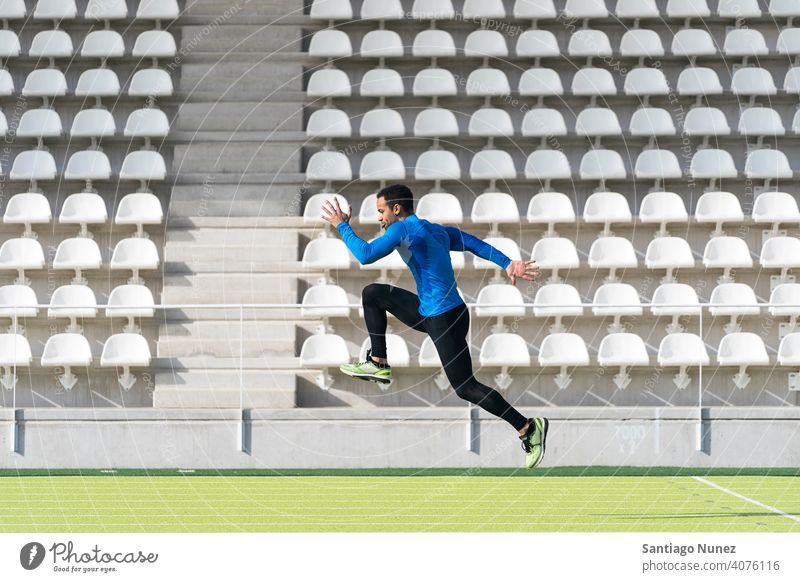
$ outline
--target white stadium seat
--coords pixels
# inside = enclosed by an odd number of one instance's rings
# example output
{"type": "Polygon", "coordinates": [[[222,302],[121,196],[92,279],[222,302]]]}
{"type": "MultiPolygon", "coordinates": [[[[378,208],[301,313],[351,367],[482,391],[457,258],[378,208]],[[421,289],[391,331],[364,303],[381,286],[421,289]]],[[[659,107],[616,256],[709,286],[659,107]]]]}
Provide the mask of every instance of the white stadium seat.
{"type": "Polygon", "coordinates": [[[77,382],[77,378],[70,370],[75,367],[88,367],[92,361],[92,353],[87,339],[82,335],[74,333],[59,333],[49,337],[45,345],[41,358],[41,366],[47,368],[64,368],[63,374],[58,377],[60,383],[67,390],[71,390],[77,382]]]}
{"type": "MultiPolygon", "coordinates": [[[[348,210],[352,210],[348,201],[343,195],[332,192],[323,192],[311,196],[306,202],[303,213],[303,223],[308,224],[324,225],[329,223],[322,218],[322,211],[324,206],[327,201],[336,199],[344,212],[348,212],[348,210]]],[[[132,194],[128,196],[136,196],[132,194]]],[[[120,211],[118,209],[118,217],[120,211]]],[[[160,209],[160,202],[158,204],[160,209]]]]}
{"type": "Polygon", "coordinates": [[[620,42],[620,54],[625,57],[654,58],[663,57],[665,53],[662,41],[658,33],[652,30],[640,29],[628,30],[624,33],[620,42]]]}
{"type": "Polygon", "coordinates": [[[49,152],[42,150],[30,150],[19,153],[15,159],[9,176],[11,180],[28,180],[33,182],[43,180],[52,180],[56,178],[57,172],[55,161],[53,157],[49,152]]]}
{"type": "Polygon", "coordinates": [[[629,130],[632,136],[658,137],[663,136],[675,136],[677,132],[670,112],[664,109],[649,107],[641,107],[634,112],[630,119],[629,130]]]}
{"type": "Polygon", "coordinates": [[[545,190],[549,190],[550,180],[568,180],[572,178],[571,170],[568,159],[561,150],[540,149],[531,153],[527,159],[524,173],[526,178],[539,180],[544,186],[545,190]]]}
{"type": "Polygon", "coordinates": [[[657,6],[655,0],[618,0],[615,9],[616,16],[621,19],[659,18],[660,14],[657,6]]]}
{"type": "Polygon", "coordinates": [[[733,29],[727,33],[723,47],[723,51],[727,57],[752,57],[761,56],[769,54],[766,42],[761,32],[751,29],[733,29]]]}
{"type": "MultiPolygon", "coordinates": [[[[418,365],[424,368],[429,367],[442,368],[442,364],[435,346],[432,339],[426,335],[420,347],[418,359],[418,365]]],[[[449,386],[449,384],[445,376],[443,379],[445,383],[444,388],[440,386],[443,390],[449,386]]],[[[435,381],[439,379],[438,376],[435,381]]]]}
{"type": "Polygon", "coordinates": [[[792,319],[793,328],[800,313],[800,284],[796,283],[784,283],[778,285],[772,290],[769,301],[773,305],[768,308],[768,313],[774,317],[783,317],[788,316],[792,319]]]}
{"type": "Polygon", "coordinates": [[[438,107],[433,107],[422,110],[418,113],[414,124],[413,132],[416,137],[450,137],[459,135],[459,127],[454,113],[450,110],[438,107]]]}
{"type": "Polygon", "coordinates": [[[62,30],[46,30],[36,34],[32,40],[28,53],[32,58],[71,58],[74,52],[74,48],[71,38],[68,33],[62,30]]]}
{"type": "Polygon", "coordinates": [[[457,94],[456,80],[451,71],[440,68],[427,68],[418,72],[414,78],[412,89],[413,95],[419,97],[430,97],[453,96],[457,94]]]}
{"type": "Polygon", "coordinates": [[[27,338],[22,335],[15,333],[8,333],[4,334],[0,334],[0,371],[2,371],[2,376],[0,376],[0,384],[7,390],[12,390],[15,386],[17,382],[17,368],[25,368],[29,367],[32,361],[32,357],[30,345],[27,338]]]}
{"type": "Polygon", "coordinates": [[[33,15],[33,19],[50,20],[70,20],[77,18],[77,9],[75,0],[37,0],[33,15]]]}
{"type": "Polygon", "coordinates": [[[618,281],[616,274],[616,269],[636,268],[638,264],[634,248],[630,240],[623,237],[605,236],[595,240],[591,245],[588,257],[588,263],[591,269],[609,269],[611,273],[603,280],[610,282],[618,281]]]}
{"type": "Polygon", "coordinates": [[[691,58],[705,56],[712,56],[717,54],[717,48],[713,39],[709,32],[703,29],[681,29],[676,32],[673,38],[671,49],[672,55],[691,58]]]}
{"type": "MultiPolygon", "coordinates": [[[[387,359],[390,366],[395,367],[406,367],[410,366],[411,360],[407,343],[400,334],[386,333],[385,338],[387,353],[387,359]]],[[[359,359],[362,361],[366,360],[367,351],[370,347],[370,339],[368,336],[362,343],[360,350],[359,359]]]]}
{"type": "Polygon", "coordinates": [[[787,282],[788,270],[800,267],[800,239],[788,236],[773,236],[765,241],[761,249],[759,262],[763,268],[777,268],[781,269],[780,281],[783,283],[787,282]]]}
{"type": "Polygon", "coordinates": [[[471,221],[475,224],[492,224],[492,232],[496,233],[499,224],[518,224],[520,220],[519,210],[515,199],[510,194],[499,192],[484,192],[477,197],[473,204],[471,212],[471,221]]]}
{"type": "Polygon", "coordinates": [[[786,74],[784,80],[783,88],[786,93],[794,95],[800,94],[800,67],[792,67],[786,74]]]}
{"type": "Polygon", "coordinates": [[[717,73],[714,69],[706,67],[687,67],[679,75],[676,87],[680,96],[701,96],[718,95],[723,93],[723,89],[717,73]]]}
{"type": "Polygon", "coordinates": [[[19,285],[31,283],[24,276],[24,270],[36,270],[44,268],[45,263],[44,252],[41,245],[37,240],[30,238],[12,238],[4,241],[0,247],[0,270],[16,270],[18,273],[18,278],[14,283],[19,285]]]}
{"type": "Polygon", "coordinates": [[[308,288],[304,294],[301,303],[301,317],[306,318],[316,318],[349,317],[350,313],[349,300],[347,294],[343,288],[336,285],[315,285],[308,288]]]}
{"type": "Polygon", "coordinates": [[[610,236],[611,231],[610,228],[612,223],[623,223],[627,224],[633,221],[631,211],[627,200],[622,194],[615,192],[595,192],[588,197],[585,203],[582,215],[584,220],[588,224],[604,224],[604,230],[602,236],[610,236]]]}
{"type": "Polygon", "coordinates": [[[779,345],[777,359],[778,363],[782,366],[800,367],[800,333],[796,332],[794,333],[790,333],[783,337],[779,345]]]}
{"type": "Polygon", "coordinates": [[[745,168],[745,174],[747,178],[768,180],[777,179],[792,179],[794,174],[789,162],[787,155],[782,151],[773,149],[757,149],[749,152],[746,159],[745,168]]]}
{"type": "Polygon", "coordinates": [[[398,111],[394,109],[383,107],[378,107],[365,112],[362,118],[360,126],[359,133],[362,137],[383,138],[404,136],[406,131],[402,117],[398,111]]]}
{"type": "Polygon", "coordinates": [[[468,135],[478,137],[512,137],[514,134],[514,129],[510,115],[505,110],[495,108],[485,107],[477,110],[471,115],[468,126],[468,135]]]}
{"type": "Polygon", "coordinates": [[[486,58],[488,57],[501,58],[507,57],[509,53],[503,34],[495,30],[478,29],[469,33],[465,41],[463,51],[465,57],[471,57],[486,58]]]}
{"type": "Polygon", "coordinates": [[[564,9],[564,15],[570,18],[588,19],[593,18],[604,18],[608,16],[608,12],[605,4],[605,0],[567,0],[564,9]]]}
{"type": "Polygon", "coordinates": [[[49,202],[43,194],[35,192],[15,194],[9,199],[6,205],[3,217],[3,224],[25,224],[25,237],[32,237],[32,224],[48,224],[52,219],[52,214],[49,202]]]}
{"type": "Polygon", "coordinates": [[[619,121],[615,112],[611,109],[599,107],[590,107],[581,111],[578,115],[576,119],[575,131],[578,136],[587,137],[622,136],[622,130],[619,121]]]}
{"type": "Polygon", "coordinates": [[[345,111],[332,108],[324,108],[313,111],[309,118],[307,125],[306,132],[307,137],[312,138],[340,138],[351,137],[352,133],[350,118],[345,111]]]}
{"type": "Polygon", "coordinates": [[[5,69],[0,69],[0,96],[8,96],[12,95],[15,91],[15,87],[13,79],[9,71],[5,69]]]}
{"type": "Polygon", "coordinates": [[[736,178],[738,173],[731,155],[728,151],[720,149],[706,149],[697,151],[692,158],[690,166],[690,175],[696,179],[709,179],[713,181],[726,178],[736,178]]]}
{"type": "Polygon", "coordinates": [[[84,14],[84,18],[98,20],[116,20],[125,19],[128,15],[127,4],[126,0],[89,0],[84,14]]]}
{"type": "Polygon", "coordinates": [[[100,363],[101,367],[109,367],[122,368],[123,374],[117,378],[123,389],[128,390],[132,388],[137,378],[130,373],[130,367],[149,367],[151,360],[151,353],[146,337],[136,333],[121,333],[110,336],[106,341],[102,350],[100,363]]]}
{"type": "Polygon", "coordinates": [[[128,322],[123,331],[132,333],[140,331],[133,320],[137,317],[144,318],[152,318],[155,314],[155,303],[152,292],[145,285],[135,285],[127,284],[114,287],[109,295],[105,312],[105,316],[111,318],[127,318],[128,322]]]}
{"type": "Polygon", "coordinates": [[[613,383],[620,389],[625,389],[632,379],[628,373],[628,368],[635,366],[648,366],[650,362],[644,341],[639,335],[631,333],[612,333],[603,338],[598,349],[597,361],[600,366],[606,367],[610,366],[619,367],[619,373],[613,376],[613,383]]]}
{"type": "Polygon", "coordinates": [[[518,57],[524,57],[537,59],[541,58],[558,57],[561,53],[555,36],[551,31],[534,29],[524,31],[519,37],[516,46],[516,53],[518,57]]]}
{"type": "Polygon", "coordinates": [[[654,238],[648,245],[645,256],[645,263],[647,268],[652,269],[666,269],[667,272],[665,278],[661,281],[664,283],[674,282],[673,271],[680,268],[692,268],[695,264],[691,249],[687,241],[682,238],[669,236],[654,238]]]}
{"type": "Polygon", "coordinates": [[[143,108],[131,112],[127,119],[124,131],[125,136],[134,138],[141,137],[149,138],[164,137],[168,135],[170,127],[169,121],[166,115],[162,110],[154,108],[143,108]]]}
{"type": "Polygon", "coordinates": [[[352,92],[351,83],[347,75],[344,71],[337,69],[330,68],[326,69],[320,69],[313,72],[309,79],[306,91],[307,96],[311,98],[320,98],[349,97],[352,92]]]}
{"type": "Polygon", "coordinates": [[[557,12],[553,0],[515,0],[513,11],[514,18],[532,20],[551,20],[557,18],[557,12]]]}
{"type": "Polygon", "coordinates": [[[565,332],[558,332],[545,336],[540,347],[538,357],[539,365],[543,367],[550,366],[557,366],[561,369],[554,380],[559,389],[565,389],[571,382],[571,378],[567,371],[568,367],[581,366],[588,366],[590,362],[587,348],[584,340],[577,334],[565,332]]]}
{"type": "Polygon", "coordinates": [[[645,224],[660,224],[660,229],[657,236],[668,236],[666,228],[669,222],[688,223],[689,219],[688,212],[682,198],[677,194],[673,192],[661,192],[657,191],[648,193],[642,200],[639,212],[639,220],[645,224]]]}
{"type": "Polygon", "coordinates": [[[105,109],[94,108],[80,110],[74,118],[70,132],[71,137],[76,138],[90,137],[94,139],[113,136],[116,132],[116,125],[112,113],[105,109]]]}
{"type": "Polygon", "coordinates": [[[543,236],[557,236],[555,229],[555,224],[560,223],[565,223],[574,224],[576,220],[575,211],[572,202],[565,194],[558,192],[540,192],[532,197],[529,203],[526,216],[529,223],[534,224],[548,224],[548,230],[543,236]]]}
{"type": "Polygon", "coordinates": [[[679,389],[684,389],[690,384],[691,380],[687,373],[687,368],[691,366],[699,366],[708,365],[710,360],[703,341],[699,336],[689,333],[674,333],[665,336],[660,342],[657,359],[659,366],[676,366],[680,368],[680,372],[673,377],[673,381],[679,389]]]}
{"type": "Polygon", "coordinates": [[[349,35],[345,32],[341,30],[329,29],[323,29],[313,34],[309,44],[308,53],[310,57],[334,59],[339,58],[349,57],[353,55],[353,50],[349,35]]]}
{"type": "Polygon", "coordinates": [[[451,0],[414,0],[411,13],[412,18],[428,20],[448,20],[455,18],[455,12],[451,0]]]}
{"type": "Polygon", "coordinates": [[[326,20],[330,21],[337,20],[352,20],[354,16],[350,0],[313,0],[310,11],[310,18],[317,20],[326,20]]]}
{"type": "Polygon", "coordinates": [[[84,237],[63,239],[57,247],[51,268],[57,270],[75,270],[75,277],[71,283],[79,286],[86,285],[87,281],[82,276],[83,271],[89,269],[98,269],[102,264],[102,258],[98,244],[92,239],[84,237]]]}
{"type": "Polygon", "coordinates": [[[362,57],[367,58],[397,58],[404,56],[404,48],[402,40],[397,32],[388,30],[373,30],[364,35],[362,40],[359,52],[362,57]]]}
{"type": "Polygon", "coordinates": [[[572,93],[577,96],[587,96],[591,97],[608,96],[612,96],[617,94],[617,89],[611,72],[605,69],[588,67],[588,68],[579,69],[574,76],[572,81],[571,88],[572,93]]]}
{"type": "Polygon", "coordinates": [[[728,121],[723,111],[714,107],[701,107],[691,108],[686,115],[684,121],[684,130],[688,136],[712,136],[717,137],[731,135],[731,130],[728,121]]]}
{"type": "Polygon", "coordinates": [[[535,317],[555,317],[555,322],[549,329],[549,333],[557,333],[567,331],[560,320],[564,317],[578,317],[583,315],[583,308],[581,298],[577,290],[572,285],[560,283],[549,283],[541,286],[534,297],[533,313],[535,317]]]}
{"type": "Polygon", "coordinates": [[[97,301],[94,293],[88,285],[62,285],[53,292],[48,310],[48,318],[70,318],[70,324],[66,330],[71,333],[82,333],[82,328],[77,324],[77,319],[95,318],[97,314],[97,301]]]}
{"type": "Polygon", "coordinates": [[[604,283],[594,293],[592,311],[595,316],[615,317],[613,323],[607,327],[609,333],[614,334],[624,332],[624,327],[621,323],[621,316],[641,316],[643,311],[639,294],[633,286],[625,283],[604,283]]]}
{"type": "Polygon", "coordinates": [[[731,90],[734,95],[750,96],[754,98],[756,96],[771,96],[777,94],[777,90],[771,73],[766,69],[755,67],[744,67],[736,70],[733,74],[731,82],[731,90]]]}
{"type": "Polygon", "coordinates": [[[537,108],[528,111],[524,116],[521,128],[522,135],[526,137],[539,137],[544,138],[552,136],[563,136],[567,135],[567,130],[564,118],[561,112],[557,109],[543,108],[537,108]]]}
{"type": "Polygon", "coordinates": [[[133,274],[132,278],[128,282],[131,284],[141,284],[142,282],[139,276],[139,270],[153,270],[158,268],[159,264],[158,252],[156,246],[151,240],[143,238],[127,238],[119,241],[114,248],[110,264],[110,269],[125,269],[132,270],[133,274]]]}
{"type": "Polygon", "coordinates": [[[438,58],[441,57],[454,57],[456,53],[455,43],[452,36],[449,32],[442,30],[431,30],[420,31],[415,37],[412,47],[412,55],[416,57],[438,58]]]}
{"type": "Polygon", "coordinates": [[[346,246],[342,240],[331,238],[319,238],[311,240],[304,250],[301,263],[304,270],[310,270],[348,269],[350,265],[350,255],[346,246]]]}
{"type": "Polygon", "coordinates": [[[80,52],[81,57],[105,59],[123,57],[125,53],[125,47],[123,39],[119,32],[111,30],[95,30],[86,35],[80,52]]]}
{"type": "Polygon", "coordinates": [[[611,56],[613,52],[611,46],[610,41],[606,33],[599,30],[581,29],[574,32],[570,38],[567,51],[571,57],[596,57],[611,56]]]}
{"type": "Polygon", "coordinates": [[[99,69],[92,69],[82,72],[75,87],[75,95],[79,97],[114,97],[120,95],[120,83],[116,73],[109,69],[101,68],[99,69]]]}
{"type": "Polygon", "coordinates": [[[629,71],[625,78],[624,87],[624,93],[627,95],[645,97],[657,95],[666,95],[670,92],[670,88],[663,72],[659,69],[644,67],[638,67],[629,71]]]}
{"type": "Polygon", "coordinates": [[[737,320],[740,316],[749,315],[759,315],[760,309],[753,289],[748,285],[741,283],[722,283],[713,289],[709,302],[713,304],[709,309],[711,315],[717,317],[731,317],[730,322],[724,326],[724,332],[729,333],[739,332],[741,328],[737,320]]]}
{"type": "Polygon", "coordinates": [[[800,52],[800,29],[796,28],[784,28],[779,34],[777,41],[776,49],[778,53],[793,56],[797,56],[800,52]]]}
{"type": "Polygon", "coordinates": [[[136,20],[173,20],[179,17],[180,12],[177,0],[140,0],[136,14],[136,20]]]}
{"type": "Polygon", "coordinates": [[[84,237],[88,236],[87,228],[89,224],[104,224],[107,220],[107,211],[105,202],[101,196],[95,193],[89,192],[82,192],[69,195],[64,202],[59,217],[59,224],[79,224],[81,228],[79,236],[84,237]]]}
{"type": "Polygon", "coordinates": [[[7,20],[13,20],[24,19],[27,14],[25,3],[25,0],[2,0],[0,3],[0,19],[7,20]]]}
{"type": "Polygon", "coordinates": [[[17,322],[22,318],[32,318],[38,316],[38,300],[34,289],[27,285],[16,284],[0,286],[0,317],[11,319],[12,324],[9,329],[9,333],[18,334],[23,333],[23,327],[17,322]]]}
{"type": "Polygon", "coordinates": [[[399,0],[364,0],[361,7],[360,18],[363,20],[400,20],[404,18],[404,13],[399,0]]]}
{"type": "Polygon", "coordinates": [[[120,180],[137,180],[141,182],[145,182],[153,180],[164,180],[166,176],[166,165],[164,159],[160,153],[156,151],[149,151],[141,150],[128,153],[124,159],[120,172],[120,180]]]}
{"type": "Polygon", "coordinates": [[[370,194],[363,199],[359,209],[358,220],[359,224],[364,224],[379,225],[376,207],[377,201],[376,194],[370,194]]]}
{"type": "Polygon", "coordinates": [[[532,68],[523,72],[520,78],[518,89],[521,96],[545,97],[546,96],[562,96],[564,92],[560,75],[555,70],[547,68],[532,68]]]}
{"type": "Polygon", "coordinates": [[[800,212],[797,201],[791,194],[784,192],[763,192],[756,197],[753,207],[752,214],[753,221],[758,224],[768,223],[772,223],[773,233],[777,234],[781,223],[800,223],[800,212]]]}
{"type": "Polygon", "coordinates": [[[315,378],[318,386],[324,390],[329,389],[333,382],[332,378],[327,374],[326,368],[333,366],[338,367],[343,362],[349,361],[350,357],[345,340],[340,336],[332,334],[316,334],[307,338],[302,345],[299,358],[301,366],[305,368],[321,368],[322,372],[315,378]]]}
{"type": "Polygon", "coordinates": [[[77,151],[71,155],[63,175],[65,180],[83,180],[89,183],[98,180],[108,180],[111,176],[111,169],[110,162],[107,156],[104,152],[95,150],[77,151]]]}
{"type": "Polygon", "coordinates": [[[749,383],[751,378],[746,372],[747,366],[767,366],[770,362],[763,339],[755,333],[747,332],[736,332],[725,335],[721,338],[717,353],[717,359],[720,366],[738,366],[738,371],[733,377],[734,386],[743,390],[749,383]]]}
{"type": "Polygon", "coordinates": [[[524,300],[521,292],[516,286],[504,283],[502,284],[490,284],[481,287],[475,302],[475,315],[478,317],[523,317],[525,313],[524,300]]]}
{"type": "Polygon", "coordinates": [[[758,0],[720,0],[718,5],[717,12],[720,17],[737,19],[754,18],[759,18],[762,14],[758,4],[758,0]]]}
{"type": "Polygon", "coordinates": [[[753,262],[747,242],[741,238],[733,236],[718,236],[710,239],[706,244],[703,254],[703,264],[706,269],[713,268],[723,268],[724,272],[719,282],[732,282],[731,269],[742,268],[752,268],[753,262]]]}
{"type": "Polygon", "coordinates": [[[511,333],[494,333],[484,339],[480,348],[479,361],[481,367],[501,367],[501,372],[494,377],[495,384],[503,391],[514,381],[508,373],[509,368],[530,366],[530,355],[527,344],[521,336],[511,333]]]}
{"type": "Polygon", "coordinates": [[[553,269],[553,273],[548,282],[555,283],[561,282],[558,273],[559,270],[579,268],[580,263],[575,244],[571,239],[560,237],[548,237],[537,240],[532,250],[531,259],[536,261],[540,269],[547,270],[553,269]]]}
{"type": "Polygon", "coordinates": [[[62,124],[59,115],[55,110],[48,108],[26,110],[19,121],[16,133],[18,137],[27,138],[56,138],[61,136],[63,132],[62,124]]]}
{"type": "MultiPolygon", "coordinates": [[[[517,243],[511,239],[503,237],[490,237],[484,239],[486,243],[496,248],[512,260],[521,260],[521,254],[517,243]]],[[[478,256],[473,256],[473,269],[494,269],[496,270],[500,268],[494,263],[488,260],[478,256]]]]}
{"type": "MultiPolygon", "coordinates": [[[[174,90],[172,80],[168,72],[164,70],[151,68],[139,70],[135,73],[131,79],[128,92],[129,96],[150,97],[168,97],[172,95],[174,90]]],[[[350,85],[345,76],[346,84],[348,91],[347,95],[349,95],[349,89],[350,85]]],[[[309,89],[308,93],[311,97],[311,84],[309,81],[309,89]]]]}
{"type": "Polygon", "coordinates": [[[169,32],[162,30],[151,30],[140,33],[137,37],[131,54],[135,57],[156,59],[160,58],[171,58],[176,55],[177,49],[174,37],[169,32]]]}
{"type": "Polygon", "coordinates": [[[460,203],[457,197],[452,194],[440,192],[432,192],[422,196],[416,203],[415,213],[421,218],[435,223],[454,224],[460,224],[463,220],[463,211],[460,203]]]}
{"type": "Polygon", "coordinates": [[[794,17],[800,16],[800,8],[794,0],[770,0],[769,11],[770,15],[776,18],[788,18],[790,19],[794,17]]]}
{"type": "Polygon", "coordinates": [[[352,171],[350,165],[350,161],[344,153],[336,151],[321,151],[313,154],[309,160],[306,170],[306,176],[308,180],[315,181],[344,181],[349,182],[352,178],[352,171]]]}
{"type": "Polygon", "coordinates": [[[654,179],[659,183],[665,180],[682,178],[682,171],[676,154],[669,150],[653,149],[641,151],[637,158],[634,169],[634,174],[636,178],[644,180],[649,179],[654,179]]]}
{"type": "Polygon", "coordinates": [[[4,29],[0,31],[0,58],[9,58],[18,57],[21,53],[21,47],[19,38],[15,31],[4,29]]]}
{"type": "Polygon", "coordinates": [[[706,18],[711,16],[711,12],[707,4],[707,0],[668,0],[666,8],[666,14],[671,18],[679,18],[683,19],[696,18],[706,18]]]}
{"type": "Polygon", "coordinates": [[[470,177],[474,180],[514,180],[517,176],[516,169],[511,155],[507,151],[488,149],[477,151],[472,159],[470,166],[470,177]]]}
{"type": "Polygon", "coordinates": [[[724,222],[742,222],[745,218],[738,198],[733,193],[727,192],[720,192],[710,191],[701,195],[697,202],[694,217],[698,223],[714,223],[716,227],[713,235],[718,236],[722,234],[722,226],[724,222]]]}
{"type": "Polygon", "coordinates": [[[437,184],[442,180],[460,180],[461,174],[460,164],[454,153],[443,149],[433,149],[423,152],[418,158],[415,165],[415,179],[422,181],[434,180],[437,184]]]}
{"type": "Polygon", "coordinates": [[[465,0],[462,12],[464,19],[502,19],[506,18],[506,13],[502,0],[465,0]]]}
{"type": "Polygon", "coordinates": [[[666,328],[668,333],[675,333],[685,330],[679,322],[680,317],[693,316],[699,316],[702,312],[697,294],[693,287],[687,284],[675,283],[664,283],[655,289],[651,302],[651,313],[657,317],[664,316],[671,317],[672,321],[666,328]]]}
{"type": "Polygon", "coordinates": [[[380,150],[367,153],[361,161],[359,172],[359,179],[363,181],[395,181],[404,180],[406,176],[406,170],[403,161],[398,153],[386,150],[380,150]]]}
{"type": "Polygon", "coordinates": [[[627,173],[621,156],[617,151],[604,149],[592,149],[584,154],[581,160],[579,172],[581,180],[593,180],[600,181],[602,187],[606,180],[619,180],[627,178],[627,173]]]}
{"type": "Polygon", "coordinates": [[[43,69],[36,69],[27,75],[22,91],[22,95],[28,97],[33,97],[52,98],[65,95],[67,91],[67,83],[64,74],[61,70],[52,68],[47,68],[43,69]]]}

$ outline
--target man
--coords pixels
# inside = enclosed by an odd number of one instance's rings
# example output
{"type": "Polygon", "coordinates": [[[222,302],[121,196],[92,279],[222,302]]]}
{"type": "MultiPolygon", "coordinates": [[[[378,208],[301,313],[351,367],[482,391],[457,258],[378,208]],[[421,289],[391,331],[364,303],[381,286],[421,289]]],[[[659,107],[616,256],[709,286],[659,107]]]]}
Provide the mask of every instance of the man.
{"type": "Polygon", "coordinates": [[[341,371],[356,378],[384,383],[391,382],[392,372],[387,359],[385,337],[388,311],[409,327],[429,334],[434,343],[448,379],[458,396],[509,422],[519,433],[526,456],[526,465],[530,468],[537,466],[543,458],[549,422],[546,418],[525,418],[495,390],[481,383],[474,377],[470,352],[466,339],[469,323],[469,311],[458,293],[449,251],[469,251],[504,268],[513,285],[518,279],[533,280],[539,273],[534,261],[513,261],[497,249],[477,238],[452,227],[446,227],[420,219],[414,213],[413,195],[408,187],[399,184],[386,187],[377,193],[377,210],[384,235],[370,243],[358,237],[349,225],[350,215],[343,212],[336,199],[323,204],[323,218],[337,228],[348,248],[361,264],[369,264],[387,256],[396,249],[409,267],[416,282],[418,295],[397,287],[383,284],[369,284],[362,292],[362,302],[371,344],[366,361],[340,366],[341,371]]]}

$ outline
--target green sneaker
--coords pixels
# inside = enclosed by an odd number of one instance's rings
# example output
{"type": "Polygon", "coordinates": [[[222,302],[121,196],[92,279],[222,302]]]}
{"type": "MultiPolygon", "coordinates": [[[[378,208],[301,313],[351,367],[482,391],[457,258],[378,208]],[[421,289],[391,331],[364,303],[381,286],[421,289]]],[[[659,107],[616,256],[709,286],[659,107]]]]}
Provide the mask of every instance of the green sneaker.
{"type": "Polygon", "coordinates": [[[522,447],[526,454],[526,464],[527,468],[533,468],[539,465],[543,458],[545,453],[546,438],[549,425],[548,419],[541,417],[536,417],[529,420],[529,425],[528,433],[520,438],[522,442],[522,447]]]}
{"type": "Polygon", "coordinates": [[[378,366],[371,358],[369,349],[367,352],[367,360],[353,364],[345,364],[340,366],[340,370],[345,374],[360,379],[384,384],[389,384],[392,380],[392,371],[390,366],[382,367],[378,366]]]}

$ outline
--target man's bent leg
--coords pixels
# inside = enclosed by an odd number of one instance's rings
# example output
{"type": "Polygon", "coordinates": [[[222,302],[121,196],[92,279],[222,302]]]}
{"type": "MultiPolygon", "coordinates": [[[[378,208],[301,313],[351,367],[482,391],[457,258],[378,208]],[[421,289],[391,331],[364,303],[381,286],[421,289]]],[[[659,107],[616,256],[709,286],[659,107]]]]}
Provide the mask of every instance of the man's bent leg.
{"type": "Polygon", "coordinates": [[[362,302],[365,320],[371,343],[371,355],[376,358],[387,358],[385,334],[387,327],[387,312],[393,313],[403,324],[419,331],[425,331],[423,324],[423,318],[419,314],[419,300],[418,296],[404,289],[385,284],[373,283],[365,287],[362,292],[362,302]]]}
{"type": "Polygon", "coordinates": [[[510,404],[495,390],[481,383],[474,377],[471,357],[466,339],[467,331],[469,327],[469,313],[467,307],[462,305],[443,314],[426,319],[426,327],[437,349],[440,359],[444,365],[444,371],[459,397],[475,404],[494,415],[510,423],[517,431],[521,431],[529,421],[510,404]]]}

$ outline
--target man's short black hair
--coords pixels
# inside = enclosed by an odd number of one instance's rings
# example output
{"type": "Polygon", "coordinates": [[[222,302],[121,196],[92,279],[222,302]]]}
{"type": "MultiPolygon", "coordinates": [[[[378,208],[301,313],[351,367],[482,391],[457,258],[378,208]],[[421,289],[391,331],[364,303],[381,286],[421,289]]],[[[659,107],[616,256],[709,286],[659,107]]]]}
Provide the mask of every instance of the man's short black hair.
{"type": "Polygon", "coordinates": [[[377,194],[378,198],[382,197],[386,199],[387,204],[391,205],[396,204],[400,204],[404,211],[408,214],[414,214],[414,197],[412,192],[407,186],[400,184],[394,184],[381,189],[377,194]]]}

